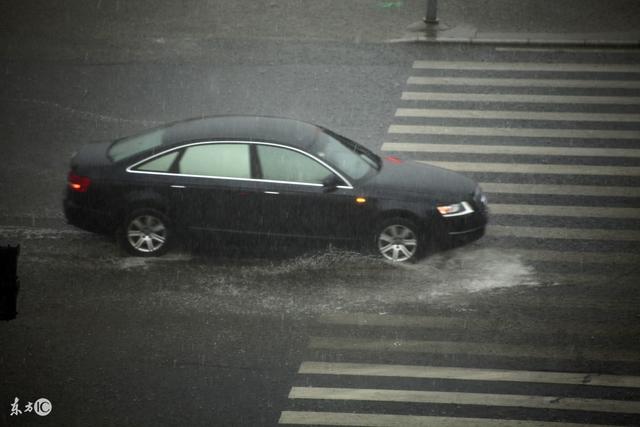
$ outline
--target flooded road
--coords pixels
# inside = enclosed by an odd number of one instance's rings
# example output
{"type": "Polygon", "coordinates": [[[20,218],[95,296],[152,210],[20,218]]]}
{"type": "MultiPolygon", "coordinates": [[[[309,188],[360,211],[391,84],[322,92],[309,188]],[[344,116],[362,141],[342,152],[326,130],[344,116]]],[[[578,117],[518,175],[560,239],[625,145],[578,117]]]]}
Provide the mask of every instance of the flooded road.
{"type": "Polygon", "coordinates": [[[388,311],[399,305],[416,304],[464,306],[475,293],[501,289],[558,284],[541,274],[518,253],[484,247],[482,242],[454,250],[435,254],[414,264],[392,264],[375,256],[331,247],[309,250],[300,244],[286,249],[279,254],[272,251],[239,249],[233,258],[204,250],[191,251],[184,249],[159,258],[124,257],[110,239],[70,229],[23,228],[15,231],[15,239],[22,242],[22,263],[26,276],[41,268],[51,273],[52,266],[61,273],[70,269],[92,271],[96,277],[123,277],[124,281],[114,280],[115,290],[125,286],[132,291],[150,291],[159,299],[172,297],[172,292],[180,292],[180,303],[189,309],[254,314],[314,315],[342,311],[388,311]]]}
{"type": "MultiPolygon", "coordinates": [[[[110,239],[53,223],[50,227],[1,227],[6,239],[21,243],[18,317],[0,328],[4,351],[0,366],[5,375],[0,399],[48,395],[60,416],[50,422],[75,417],[80,424],[98,419],[117,419],[120,425],[187,422],[196,425],[232,419],[243,425],[269,425],[292,421],[318,410],[329,413],[349,411],[399,411],[388,404],[344,406],[364,390],[375,388],[417,387],[413,378],[383,380],[398,375],[421,376],[417,366],[428,365],[442,376],[502,378],[508,382],[528,371],[577,372],[584,378],[607,373],[616,381],[604,388],[543,388],[531,384],[491,389],[509,393],[580,393],[591,398],[638,399],[640,358],[637,274],[624,262],[613,276],[552,271],[548,263],[530,261],[532,252],[493,248],[491,239],[484,239],[464,247],[432,255],[414,264],[395,265],[361,253],[336,248],[272,247],[238,247],[224,255],[211,250],[182,248],[158,258],[125,257],[110,239]],[[363,370],[375,372],[374,376],[358,377],[363,370]],[[619,388],[619,381],[627,381],[633,388],[619,388]],[[101,398],[110,395],[108,406],[101,398]]],[[[437,380],[427,387],[444,396],[457,390],[479,390],[471,384],[455,386],[457,380],[437,380]]],[[[632,415],[596,419],[632,424],[638,419],[632,415]]],[[[477,411],[464,409],[461,414],[477,416],[477,411]]],[[[524,416],[516,410],[510,417],[524,416]]]]}
{"type": "MultiPolygon", "coordinates": [[[[312,316],[341,312],[391,312],[412,307],[416,309],[453,308],[464,309],[491,296],[502,299],[527,295],[561,294],[570,289],[602,293],[612,298],[621,295],[626,284],[633,284],[639,275],[633,264],[603,266],[600,274],[575,271],[568,273],[554,265],[529,259],[532,251],[496,248],[486,239],[452,250],[437,252],[416,263],[395,264],[361,252],[325,246],[310,249],[299,243],[273,247],[258,241],[246,246],[247,242],[226,246],[225,254],[205,249],[180,248],[160,258],[126,257],[110,238],[79,231],[67,226],[56,229],[38,227],[2,228],[6,236],[22,243],[21,267],[23,282],[27,293],[32,285],[38,287],[40,277],[67,277],[61,287],[95,298],[98,294],[123,299],[129,293],[145,295],[138,302],[141,310],[160,304],[169,304],[191,311],[261,315],[312,316]],[[85,273],[92,276],[92,281],[105,281],[101,286],[82,282],[85,273]],[[613,280],[617,289],[611,289],[613,280]]],[[[578,291],[566,305],[580,310],[588,300],[578,291]]],[[[638,302],[633,294],[629,294],[616,304],[628,305],[625,311],[633,312],[638,302]]],[[[606,306],[606,299],[591,302],[588,307],[606,306]]]]}

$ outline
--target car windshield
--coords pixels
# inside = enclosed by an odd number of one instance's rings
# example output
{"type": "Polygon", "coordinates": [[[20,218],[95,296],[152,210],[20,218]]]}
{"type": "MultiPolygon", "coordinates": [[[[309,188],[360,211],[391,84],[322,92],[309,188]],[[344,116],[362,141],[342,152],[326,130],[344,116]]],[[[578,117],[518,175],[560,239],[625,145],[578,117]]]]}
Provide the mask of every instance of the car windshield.
{"type": "Polygon", "coordinates": [[[116,162],[123,159],[130,157],[161,145],[165,131],[164,129],[159,129],[154,131],[122,139],[114,142],[108,149],[108,155],[111,160],[116,162]]]}
{"type": "Polygon", "coordinates": [[[336,167],[353,179],[357,180],[362,178],[372,171],[379,169],[379,159],[372,153],[362,147],[358,146],[356,143],[327,130],[322,130],[317,136],[311,147],[311,153],[315,155],[329,164],[336,167]]]}

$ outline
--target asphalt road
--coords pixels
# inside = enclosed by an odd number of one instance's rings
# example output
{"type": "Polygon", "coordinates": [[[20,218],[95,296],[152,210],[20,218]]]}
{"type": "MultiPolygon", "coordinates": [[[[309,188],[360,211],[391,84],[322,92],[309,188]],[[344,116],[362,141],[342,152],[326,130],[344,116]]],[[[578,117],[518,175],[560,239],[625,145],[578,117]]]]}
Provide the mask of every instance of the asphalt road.
{"type": "Polygon", "coordinates": [[[424,45],[383,42],[407,13],[382,7],[367,9],[372,18],[396,13],[387,27],[354,35],[345,25],[304,38],[283,31],[261,38],[246,31],[224,37],[220,26],[205,38],[206,21],[196,20],[191,33],[158,11],[142,21],[140,11],[128,10],[131,20],[120,19],[112,2],[97,3],[104,19],[99,27],[81,4],[69,3],[70,15],[57,8],[2,15],[13,17],[1,62],[0,120],[0,241],[21,243],[19,317],[0,325],[0,425],[249,425],[300,424],[361,425],[495,425],[527,420],[545,425],[640,425],[640,294],[638,290],[640,204],[637,143],[640,138],[640,53],[624,51],[503,50],[488,46],[424,45]],[[65,226],[59,207],[70,155],[82,144],[120,137],[165,122],[190,117],[229,113],[288,116],[324,125],[365,144],[377,152],[443,164],[484,183],[494,210],[489,234],[480,241],[408,266],[395,266],[340,249],[262,244],[210,250],[183,248],[157,260],[126,258],[110,240],[65,226]],[[11,416],[11,405],[17,396],[20,406],[45,396],[54,409],[46,418],[29,413],[11,416]],[[39,22],[32,33],[20,30],[39,22]],[[527,79],[525,85],[506,79],[527,79]],[[141,20],[143,30],[131,30],[141,20]]]}

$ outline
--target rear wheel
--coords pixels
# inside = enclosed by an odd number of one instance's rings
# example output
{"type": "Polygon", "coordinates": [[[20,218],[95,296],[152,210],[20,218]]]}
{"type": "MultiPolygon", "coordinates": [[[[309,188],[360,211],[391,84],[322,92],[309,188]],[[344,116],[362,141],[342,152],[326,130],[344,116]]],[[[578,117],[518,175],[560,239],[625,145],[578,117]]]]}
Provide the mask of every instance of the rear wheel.
{"type": "Polygon", "coordinates": [[[378,253],[387,260],[394,262],[412,262],[420,258],[425,253],[425,240],[419,231],[418,227],[411,221],[403,218],[394,218],[382,221],[375,233],[375,247],[378,253]]]}
{"type": "Polygon", "coordinates": [[[170,242],[171,234],[168,218],[160,212],[154,209],[140,209],[132,212],[128,215],[118,233],[119,240],[124,249],[132,255],[141,256],[157,256],[165,253],[170,242]]]}

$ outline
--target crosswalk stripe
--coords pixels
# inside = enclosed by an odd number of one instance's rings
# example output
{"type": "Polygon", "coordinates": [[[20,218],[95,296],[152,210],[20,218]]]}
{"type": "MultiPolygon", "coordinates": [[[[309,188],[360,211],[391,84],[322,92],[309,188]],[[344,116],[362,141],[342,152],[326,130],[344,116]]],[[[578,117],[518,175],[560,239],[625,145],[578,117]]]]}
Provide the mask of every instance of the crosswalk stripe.
{"type": "Polygon", "coordinates": [[[573,360],[577,358],[595,361],[605,361],[636,362],[640,361],[640,353],[622,350],[616,351],[584,348],[578,349],[574,347],[548,346],[517,344],[441,341],[354,338],[332,337],[321,337],[315,336],[310,338],[309,349],[390,352],[445,354],[460,354],[480,356],[524,358],[559,359],[573,360]]]}
{"type": "Polygon", "coordinates": [[[493,203],[490,208],[492,214],[503,215],[520,215],[543,216],[575,217],[596,218],[615,218],[640,219],[640,208],[615,208],[601,207],[579,206],[542,205],[520,204],[503,204],[493,203]]]}
{"type": "MultiPolygon", "coordinates": [[[[609,272],[597,273],[530,273],[516,279],[516,283],[521,283],[524,287],[528,284],[553,286],[558,285],[578,285],[577,289],[582,289],[587,286],[596,285],[603,289],[608,287],[614,289],[620,286],[629,286],[629,289],[636,289],[638,282],[638,273],[632,268],[613,273],[609,272]]],[[[584,296],[575,294],[570,298],[546,298],[543,303],[545,309],[561,311],[579,309],[585,311],[623,313],[631,318],[637,316],[637,309],[633,308],[630,302],[634,303],[636,307],[640,305],[640,298],[630,292],[627,299],[621,298],[614,301],[591,296],[584,296]]],[[[541,305],[541,296],[533,291],[530,295],[519,295],[509,302],[511,310],[517,307],[527,310],[541,305]]]]}
{"type": "MultiPolygon", "coordinates": [[[[457,171],[469,172],[640,177],[640,165],[622,166],[600,166],[584,157],[640,159],[640,148],[610,148],[572,146],[567,139],[640,140],[640,130],[634,126],[618,129],[598,123],[640,123],[640,114],[634,111],[618,113],[531,111],[520,111],[520,105],[495,107],[491,110],[472,110],[474,104],[459,110],[447,105],[443,108],[397,108],[395,116],[404,119],[388,128],[390,142],[383,143],[382,151],[449,154],[492,155],[557,156],[553,164],[542,163],[544,159],[530,158],[527,163],[419,161],[457,171]],[[485,120],[478,126],[445,126],[433,119],[485,120]],[[450,143],[453,136],[482,137],[487,145],[450,143]],[[536,138],[567,147],[536,145],[512,145],[523,140],[517,138],[536,138]],[[543,123],[528,123],[521,128],[509,126],[511,120],[556,122],[556,126],[538,127],[543,123]],[[501,137],[517,139],[509,145],[500,145],[501,137]],[[503,120],[496,128],[490,120],[503,120]]],[[[342,359],[351,355],[381,355],[385,359],[437,355],[495,360],[563,360],[567,361],[640,363],[640,350],[586,345],[576,346],[563,341],[559,344],[546,346],[529,341],[513,344],[505,337],[499,342],[481,342],[476,330],[493,332],[501,327],[485,319],[358,313],[337,313],[322,316],[318,323],[335,326],[309,339],[308,348],[323,359],[325,353],[338,353],[342,359]],[[474,342],[425,340],[423,335],[409,334],[406,340],[392,331],[406,328],[420,328],[474,332],[474,342]],[[328,334],[344,327],[369,327],[365,336],[355,337],[342,332],[333,337],[328,334]]],[[[591,96],[518,94],[516,88],[562,88],[640,88],[640,66],[636,64],[558,64],[552,63],[444,61],[414,61],[414,69],[575,72],[616,73],[639,73],[630,80],[601,80],[571,79],[561,76],[545,79],[533,74],[519,78],[495,78],[501,74],[463,77],[410,76],[406,84],[441,86],[430,90],[462,90],[464,86],[500,87],[500,93],[402,92],[402,101],[487,102],[522,104],[531,103],[640,105],[639,96],[591,96]]],[[[301,407],[300,399],[347,403],[351,401],[484,406],[627,414],[640,414],[640,401],[516,394],[472,393],[453,391],[294,386],[288,396],[301,407]]],[[[640,376],[597,375],[585,373],[547,372],[356,363],[302,362],[299,371],[301,375],[339,375],[447,379],[470,381],[490,381],[631,388],[640,390],[640,376]]],[[[281,412],[280,424],[376,426],[495,427],[576,427],[581,424],[559,421],[519,420],[484,418],[293,410],[281,412]]],[[[489,206],[493,215],[513,215],[585,218],[640,219],[640,207],[584,206],[493,203],[489,206]]],[[[496,237],[640,242],[640,230],[592,229],[489,225],[487,235],[496,237]]],[[[640,187],[581,185],[558,185],[490,182],[481,184],[486,193],[498,193],[611,197],[640,197],[640,187]]],[[[640,255],[631,253],[595,253],[552,251],[515,248],[511,253],[527,261],[542,261],[605,264],[634,264],[640,262],[640,255]]],[[[605,329],[582,324],[564,325],[563,333],[587,334],[591,337],[605,329]]],[[[551,325],[535,324],[528,327],[526,333],[556,333],[551,325]]],[[[432,106],[425,103],[405,103],[403,107],[432,106]]],[[[513,244],[512,239],[497,239],[498,245],[513,244]]],[[[545,274],[537,272],[533,280],[539,284],[545,274]]],[[[446,339],[465,339],[447,335],[446,339]]],[[[634,334],[628,329],[620,333],[634,334]]]]}
{"type": "Polygon", "coordinates": [[[554,384],[631,388],[640,388],[640,376],[632,376],[580,373],[491,369],[452,367],[361,363],[328,362],[303,361],[297,373],[302,374],[363,376],[440,379],[474,381],[543,383],[554,384]]]}
{"type": "Polygon", "coordinates": [[[538,164],[504,163],[466,162],[428,161],[418,161],[421,163],[429,164],[455,171],[468,172],[509,173],[520,174],[555,174],[578,175],[600,175],[623,176],[640,176],[640,167],[614,166],[568,165],[570,164],[538,164]]]}
{"type": "Polygon", "coordinates": [[[517,62],[496,62],[474,61],[429,61],[420,60],[414,61],[413,68],[418,69],[444,69],[467,70],[520,71],[549,71],[572,72],[591,72],[622,73],[640,73],[640,65],[630,64],[562,63],[517,62]]]}
{"type": "MultiPolygon", "coordinates": [[[[283,411],[279,420],[279,424],[310,425],[353,426],[368,427],[497,427],[584,427],[583,423],[572,423],[518,420],[478,418],[447,417],[408,415],[399,415],[360,413],[322,412],[302,411],[283,411]]],[[[604,425],[589,424],[589,427],[609,427],[604,425]]]]}
{"type": "Polygon", "coordinates": [[[511,128],[489,127],[444,126],[425,125],[391,125],[388,130],[388,133],[395,134],[423,134],[438,135],[471,136],[522,137],[547,138],[567,138],[590,139],[640,139],[640,130],[611,130],[589,129],[560,129],[538,128],[511,128]]]}
{"type": "Polygon", "coordinates": [[[568,79],[533,79],[511,78],[478,78],[456,77],[419,77],[413,76],[408,78],[407,84],[420,85],[473,86],[517,87],[555,87],[578,88],[624,88],[629,89],[636,88],[640,88],[640,81],[622,80],[590,80],[568,79]]]}
{"type": "Polygon", "coordinates": [[[392,327],[417,327],[433,329],[465,329],[472,325],[475,328],[489,328],[493,323],[480,319],[469,319],[449,317],[431,316],[395,315],[383,315],[367,313],[334,313],[321,316],[318,321],[324,324],[346,325],[369,326],[392,327]]]}
{"type": "MultiPolygon", "coordinates": [[[[552,285],[576,285],[580,287],[593,285],[604,286],[633,286],[637,285],[638,279],[638,275],[627,271],[617,275],[612,275],[612,273],[590,274],[570,273],[547,273],[536,276],[536,279],[532,280],[534,283],[552,285]]],[[[560,301],[554,301],[545,303],[545,308],[557,307],[559,309],[563,309],[581,307],[586,309],[601,310],[608,308],[614,311],[621,312],[630,310],[628,303],[622,302],[615,303],[611,302],[593,301],[581,300],[572,300],[572,304],[564,303],[560,301]]],[[[539,300],[533,302],[534,304],[539,303],[539,300]]]]}
{"type": "Polygon", "coordinates": [[[440,404],[473,405],[529,408],[605,412],[635,414],[640,414],[640,401],[630,401],[602,399],[549,396],[526,395],[433,391],[347,388],[321,387],[293,387],[289,394],[289,399],[345,400],[388,402],[403,402],[440,404]]]}
{"type": "Polygon", "coordinates": [[[567,262],[573,262],[583,264],[593,263],[610,264],[640,264],[640,254],[630,253],[586,252],[555,251],[549,250],[519,249],[515,251],[513,250],[509,251],[518,255],[523,259],[529,261],[567,262]]]}
{"type": "Polygon", "coordinates": [[[491,236],[529,238],[552,239],[598,240],[621,241],[640,241],[640,230],[602,229],[586,229],[555,227],[528,227],[512,226],[490,225],[488,228],[487,234],[491,236]]]}
{"type": "MultiPolygon", "coordinates": [[[[505,325],[500,321],[489,321],[481,318],[473,317],[464,318],[460,317],[426,316],[391,314],[353,313],[334,313],[321,316],[318,320],[319,323],[328,325],[380,327],[385,328],[417,328],[456,331],[479,331],[483,330],[496,331],[505,329],[505,325]]],[[[562,334],[587,335],[591,336],[598,335],[598,331],[603,328],[603,324],[580,322],[574,323],[565,321],[562,325],[562,334]]],[[[554,334],[559,332],[557,325],[536,322],[520,327],[517,333],[554,334]]],[[[629,329],[616,331],[623,335],[631,335],[640,328],[629,327],[629,329]]],[[[606,331],[607,335],[611,336],[610,332],[606,331]]]]}
{"type": "Polygon", "coordinates": [[[552,112],[520,111],[509,110],[505,111],[500,110],[474,110],[452,109],[432,109],[410,108],[397,108],[395,115],[397,117],[445,118],[484,119],[527,120],[560,121],[584,121],[607,122],[640,122],[640,114],[621,114],[599,113],[552,112]]]}
{"type": "Polygon", "coordinates": [[[623,197],[640,197],[640,187],[625,187],[603,186],[569,185],[528,184],[504,183],[482,182],[479,184],[485,192],[490,193],[529,194],[552,195],[596,196],[623,197]]]}
{"type": "Polygon", "coordinates": [[[544,52],[583,53],[587,52],[594,53],[620,54],[621,53],[640,53],[638,49],[608,48],[575,48],[553,47],[496,47],[494,51],[503,52],[544,52]]]}
{"type": "Polygon", "coordinates": [[[537,103],[560,104],[609,104],[632,105],[640,104],[640,97],[628,96],[576,96],[554,95],[511,94],[458,93],[439,92],[402,92],[401,100],[426,101],[465,102],[489,102],[512,103],[537,103]]]}
{"type": "Polygon", "coordinates": [[[381,148],[382,151],[416,152],[439,153],[485,154],[527,155],[552,156],[568,156],[572,157],[576,156],[599,157],[617,157],[640,158],[640,149],[601,148],[568,147],[546,146],[520,146],[498,145],[455,144],[410,143],[404,142],[384,142],[381,148]]]}

